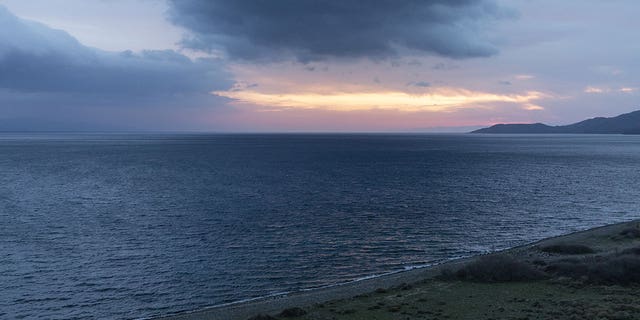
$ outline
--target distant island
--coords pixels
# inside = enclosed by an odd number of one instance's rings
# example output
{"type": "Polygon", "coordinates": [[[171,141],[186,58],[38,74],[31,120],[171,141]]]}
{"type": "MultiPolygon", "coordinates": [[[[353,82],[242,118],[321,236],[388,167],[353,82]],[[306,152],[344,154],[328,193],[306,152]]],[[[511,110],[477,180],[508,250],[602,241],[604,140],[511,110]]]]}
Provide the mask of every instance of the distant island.
{"type": "Polygon", "coordinates": [[[573,124],[561,126],[550,126],[542,123],[528,124],[498,124],[490,127],[477,130],[470,132],[473,133],[507,134],[640,134],[640,110],[624,114],[611,118],[599,117],[586,120],[573,124]]]}

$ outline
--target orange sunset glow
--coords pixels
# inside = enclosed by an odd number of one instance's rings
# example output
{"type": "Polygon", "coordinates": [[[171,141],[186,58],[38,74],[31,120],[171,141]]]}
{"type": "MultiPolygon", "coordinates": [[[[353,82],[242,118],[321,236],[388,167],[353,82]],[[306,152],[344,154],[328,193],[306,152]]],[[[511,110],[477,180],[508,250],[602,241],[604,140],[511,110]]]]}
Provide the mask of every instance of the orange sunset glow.
{"type": "Polygon", "coordinates": [[[327,94],[313,93],[263,93],[255,91],[217,91],[213,94],[233,99],[243,103],[285,108],[320,109],[339,111],[354,111],[380,109],[387,109],[408,112],[424,111],[439,112],[448,112],[463,108],[476,107],[490,103],[513,103],[521,105],[524,110],[540,110],[544,108],[534,104],[534,101],[548,96],[542,93],[534,91],[513,95],[478,92],[461,89],[451,89],[447,88],[421,94],[413,94],[396,91],[374,92],[332,92],[327,94]]]}

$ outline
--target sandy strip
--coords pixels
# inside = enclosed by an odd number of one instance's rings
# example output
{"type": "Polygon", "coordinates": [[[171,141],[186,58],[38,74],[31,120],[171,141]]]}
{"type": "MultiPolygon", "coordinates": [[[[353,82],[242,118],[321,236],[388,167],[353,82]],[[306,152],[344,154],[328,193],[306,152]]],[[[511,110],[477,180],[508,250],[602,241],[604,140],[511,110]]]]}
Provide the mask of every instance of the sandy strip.
{"type": "MultiPolygon", "coordinates": [[[[276,314],[286,308],[303,307],[338,299],[350,298],[355,296],[372,292],[379,288],[388,288],[419,281],[439,275],[443,268],[454,269],[462,265],[476,260],[478,256],[455,260],[432,267],[409,270],[329,287],[262,298],[245,302],[231,304],[156,318],[155,319],[164,320],[245,320],[260,313],[276,314]]],[[[533,246],[548,245],[562,242],[589,243],[598,245],[598,239],[611,235],[631,226],[638,226],[639,220],[614,224],[546,239],[503,251],[515,255],[527,254],[533,246]]]]}

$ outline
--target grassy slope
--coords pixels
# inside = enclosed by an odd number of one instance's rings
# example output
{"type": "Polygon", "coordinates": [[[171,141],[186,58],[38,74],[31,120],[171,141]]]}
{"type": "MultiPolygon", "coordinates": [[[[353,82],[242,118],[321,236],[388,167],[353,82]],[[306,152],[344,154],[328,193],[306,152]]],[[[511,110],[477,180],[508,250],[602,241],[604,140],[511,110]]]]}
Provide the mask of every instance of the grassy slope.
{"type": "Polygon", "coordinates": [[[468,319],[472,320],[481,319],[640,319],[640,292],[638,287],[600,286],[575,286],[549,281],[506,283],[481,283],[473,282],[428,280],[408,290],[396,289],[383,293],[377,293],[345,300],[336,301],[308,308],[308,315],[288,319],[342,319],[346,320],[367,319],[468,319]]]}
{"type": "MultiPolygon", "coordinates": [[[[640,246],[640,229],[637,222],[597,229],[545,241],[533,246],[528,246],[510,250],[507,255],[540,271],[546,271],[548,275],[546,280],[501,282],[472,281],[451,277],[444,279],[425,279],[413,284],[386,289],[348,299],[338,300],[306,307],[307,315],[285,318],[302,320],[339,319],[349,320],[364,319],[511,319],[640,319],[640,283],[599,283],[588,280],[588,276],[563,277],[548,271],[550,266],[570,260],[577,265],[591,267],[618,257],[623,250],[640,246]],[[585,245],[593,249],[594,253],[549,253],[542,249],[557,244],[562,245],[585,245]],[[635,235],[621,235],[622,231],[631,229],[639,230],[635,235]]],[[[615,272],[617,266],[613,266],[611,272],[615,272]]]]}

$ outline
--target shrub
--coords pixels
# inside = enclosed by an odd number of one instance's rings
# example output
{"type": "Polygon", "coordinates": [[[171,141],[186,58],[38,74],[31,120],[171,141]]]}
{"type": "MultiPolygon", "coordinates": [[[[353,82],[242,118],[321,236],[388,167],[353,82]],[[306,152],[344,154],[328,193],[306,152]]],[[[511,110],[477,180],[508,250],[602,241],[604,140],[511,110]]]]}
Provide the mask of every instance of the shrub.
{"type": "Polygon", "coordinates": [[[622,255],[640,255],[640,247],[632,247],[634,248],[629,248],[622,251],[621,252],[622,255]]]}
{"type": "Polygon", "coordinates": [[[543,260],[539,259],[535,259],[537,260],[533,260],[532,263],[537,266],[546,266],[547,264],[547,262],[543,260]]]}
{"type": "Polygon", "coordinates": [[[503,282],[526,281],[543,279],[547,276],[542,272],[536,269],[531,265],[517,260],[510,256],[504,255],[489,255],[478,259],[478,260],[464,266],[456,272],[443,272],[444,277],[454,277],[463,280],[483,282],[503,282]]]}
{"type": "Polygon", "coordinates": [[[621,285],[640,284],[640,256],[629,254],[622,254],[624,255],[610,256],[603,260],[581,261],[560,261],[549,265],[545,270],[548,272],[558,276],[564,276],[576,279],[582,279],[590,283],[601,284],[616,284],[621,285]]]}
{"type": "Polygon", "coordinates": [[[595,264],[591,269],[588,276],[589,281],[597,283],[626,285],[631,284],[636,284],[640,283],[640,257],[633,255],[623,255],[619,256],[613,257],[606,261],[595,264]]]}
{"type": "Polygon", "coordinates": [[[561,254],[585,254],[594,253],[595,251],[591,248],[587,246],[583,245],[571,244],[555,244],[557,245],[552,245],[541,247],[540,250],[544,252],[550,253],[561,254]]]}
{"type": "Polygon", "coordinates": [[[269,315],[263,314],[259,314],[257,315],[252,317],[247,320],[276,320],[278,319],[269,315]]]}
{"type": "Polygon", "coordinates": [[[278,315],[281,317],[296,317],[305,315],[308,313],[303,309],[298,307],[294,307],[292,308],[285,309],[278,315]]]}
{"type": "Polygon", "coordinates": [[[383,288],[377,288],[375,291],[375,293],[384,294],[382,293],[387,293],[387,289],[383,288]]]}
{"type": "Polygon", "coordinates": [[[577,279],[587,276],[589,272],[589,268],[588,265],[582,262],[570,261],[561,261],[548,265],[545,269],[546,272],[553,274],[557,276],[562,276],[577,279]]]}
{"type": "Polygon", "coordinates": [[[621,236],[634,239],[636,238],[640,238],[640,229],[636,228],[628,228],[623,230],[618,234],[621,236]]]}

